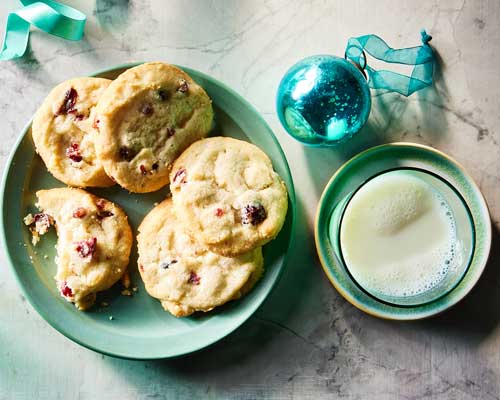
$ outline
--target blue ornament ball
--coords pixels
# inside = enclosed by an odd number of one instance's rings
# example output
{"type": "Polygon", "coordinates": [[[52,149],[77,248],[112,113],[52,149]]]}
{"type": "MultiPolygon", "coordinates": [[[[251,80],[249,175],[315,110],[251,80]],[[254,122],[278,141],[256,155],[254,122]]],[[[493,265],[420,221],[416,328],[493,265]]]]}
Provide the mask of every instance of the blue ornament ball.
{"type": "Polygon", "coordinates": [[[352,63],[342,58],[328,55],[316,55],[304,59],[295,64],[286,72],[279,85],[277,96],[277,111],[281,122],[288,133],[296,139],[305,144],[313,146],[332,146],[344,141],[353,136],[365,123],[370,112],[371,100],[368,84],[362,72],[352,63]]]}

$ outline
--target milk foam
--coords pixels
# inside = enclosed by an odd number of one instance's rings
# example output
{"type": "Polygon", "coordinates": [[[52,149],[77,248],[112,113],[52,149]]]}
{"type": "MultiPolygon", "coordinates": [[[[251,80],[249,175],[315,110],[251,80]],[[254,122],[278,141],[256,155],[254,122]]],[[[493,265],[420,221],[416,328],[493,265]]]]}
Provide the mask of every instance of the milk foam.
{"type": "Polygon", "coordinates": [[[461,261],[458,257],[455,222],[452,211],[442,195],[428,183],[408,171],[393,171],[376,177],[363,186],[351,200],[345,212],[341,229],[341,245],[344,258],[350,272],[360,285],[370,292],[393,297],[401,297],[414,296],[425,292],[437,286],[449,272],[457,268],[461,261]]]}

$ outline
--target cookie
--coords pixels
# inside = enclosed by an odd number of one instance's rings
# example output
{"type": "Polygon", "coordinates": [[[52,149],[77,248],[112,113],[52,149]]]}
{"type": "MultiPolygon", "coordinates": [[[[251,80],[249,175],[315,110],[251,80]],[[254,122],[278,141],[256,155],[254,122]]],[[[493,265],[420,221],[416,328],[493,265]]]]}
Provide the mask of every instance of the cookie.
{"type": "Polygon", "coordinates": [[[173,162],[183,150],[195,141],[206,136],[211,128],[213,117],[211,101],[206,92],[183,71],[171,65],[157,62],[144,64],[127,70],[111,83],[101,98],[97,108],[97,124],[100,132],[97,143],[98,155],[107,173],[120,185],[130,191],[139,193],[155,191],[169,183],[169,175],[173,162]]]}
{"type": "Polygon", "coordinates": [[[239,291],[240,292],[236,293],[232,300],[234,300],[238,299],[250,292],[261,278],[262,278],[264,271],[264,267],[263,263],[259,263],[259,264],[256,269],[252,272],[249,278],[239,291]]]}
{"type": "Polygon", "coordinates": [[[257,248],[248,253],[232,258],[225,257],[211,252],[189,237],[182,229],[173,211],[172,199],[166,199],[147,214],[139,227],[139,233],[137,237],[139,258],[139,270],[147,291],[153,297],[159,299],[164,309],[178,317],[189,315],[197,311],[209,311],[249,291],[262,275],[263,269],[263,260],[261,248],[257,248]]]}
{"type": "Polygon", "coordinates": [[[35,115],[32,125],[32,135],[37,153],[40,155],[50,173],[56,178],[70,186],[81,187],[105,187],[115,184],[106,174],[102,165],[97,158],[95,150],[95,139],[97,132],[94,126],[95,107],[100,97],[111,81],[106,79],[85,77],[68,80],[55,87],[48,95],[35,115]]]}
{"type": "Polygon", "coordinates": [[[55,278],[60,293],[67,300],[74,303],[79,310],[86,310],[95,302],[96,293],[109,288],[127,273],[127,269],[132,242],[132,234],[125,212],[112,202],[95,196],[81,189],[69,188],[56,188],[48,190],[41,190],[36,193],[38,201],[37,205],[42,212],[33,216],[28,215],[25,219],[26,224],[33,223],[32,230],[40,234],[45,233],[51,225],[55,224],[58,236],[56,261],[57,271],[55,278]]]}
{"type": "Polygon", "coordinates": [[[227,137],[215,137],[199,141],[191,145],[175,162],[171,175],[171,190],[175,209],[181,222],[190,235],[212,251],[224,255],[236,255],[263,245],[276,237],[283,225],[288,207],[286,188],[281,178],[273,169],[271,162],[265,153],[253,144],[227,137]]]}

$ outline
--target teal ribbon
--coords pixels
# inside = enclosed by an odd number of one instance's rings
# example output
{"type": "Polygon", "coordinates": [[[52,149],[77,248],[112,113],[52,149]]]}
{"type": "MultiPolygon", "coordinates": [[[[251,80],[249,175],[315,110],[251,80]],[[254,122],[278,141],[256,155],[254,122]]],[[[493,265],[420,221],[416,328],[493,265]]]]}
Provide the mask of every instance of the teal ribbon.
{"type": "Polygon", "coordinates": [[[83,35],[86,18],[85,14],[73,8],[51,0],[20,0],[25,7],[9,14],[7,21],[5,35],[2,50],[0,53],[0,60],[9,60],[20,57],[25,53],[27,47],[30,29],[31,24],[48,33],[69,40],[80,40],[83,35]]]}
{"type": "Polygon", "coordinates": [[[368,74],[368,83],[370,88],[375,89],[381,89],[399,93],[405,96],[409,96],[416,91],[432,85],[432,78],[434,66],[434,57],[432,48],[427,43],[433,38],[422,29],[421,34],[422,45],[410,48],[398,49],[392,49],[379,37],[375,35],[367,35],[349,39],[345,53],[345,57],[355,63],[368,74]],[[366,56],[365,52],[377,59],[389,63],[393,63],[410,65],[414,65],[411,76],[408,76],[390,71],[384,70],[376,70],[367,65],[366,56]]]}

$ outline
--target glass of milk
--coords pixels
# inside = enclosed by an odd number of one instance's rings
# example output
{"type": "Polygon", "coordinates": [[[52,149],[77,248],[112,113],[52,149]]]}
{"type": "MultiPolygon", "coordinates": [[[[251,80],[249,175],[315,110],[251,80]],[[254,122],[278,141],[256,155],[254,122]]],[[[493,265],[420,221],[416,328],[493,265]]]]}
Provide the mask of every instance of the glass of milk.
{"type": "Polygon", "coordinates": [[[359,288],[369,295],[386,304],[408,307],[425,304],[447,294],[457,286],[465,274],[473,256],[475,237],[474,224],[469,208],[461,195],[448,181],[432,172],[422,169],[410,167],[401,167],[378,173],[364,182],[354,191],[345,197],[334,209],[329,226],[329,236],[334,250],[346,271],[359,288]]]}

